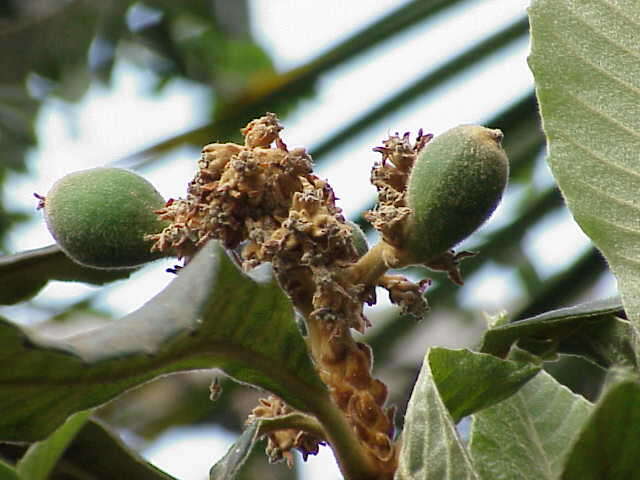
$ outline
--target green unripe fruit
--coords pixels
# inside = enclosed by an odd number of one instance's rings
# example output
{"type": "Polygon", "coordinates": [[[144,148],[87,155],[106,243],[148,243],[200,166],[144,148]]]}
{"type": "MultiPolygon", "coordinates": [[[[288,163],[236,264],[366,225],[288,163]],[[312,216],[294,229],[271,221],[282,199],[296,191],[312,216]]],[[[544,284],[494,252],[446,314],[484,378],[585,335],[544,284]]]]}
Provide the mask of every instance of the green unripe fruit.
{"type": "Polygon", "coordinates": [[[503,135],[501,131],[473,125],[464,125],[451,129],[432,140],[420,153],[410,174],[407,196],[407,205],[412,210],[405,227],[402,248],[414,263],[426,263],[452,248],[467,237],[484,223],[496,208],[501,199],[507,183],[509,170],[508,159],[501,145],[503,135]]]}
{"type": "Polygon", "coordinates": [[[369,250],[369,246],[365,235],[363,231],[357,223],[347,220],[347,225],[351,228],[352,239],[355,249],[359,257],[363,256],[369,250]]]}
{"type": "Polygon", "coordinates": [[[61,248],[71,259],[83,265],[98,268],[126,268],[136,266],[160,257],[159,253],[149,251],[153,243],[144,239],[145,235],[160,232],[166,224],[158,219],[154,211],[163,207],[165,203],[162,197],[147,180],[132,172],[116,168],[95,168],[69,174],[55,183],[44,200],[44,210],[47,226],[61,248]]]}

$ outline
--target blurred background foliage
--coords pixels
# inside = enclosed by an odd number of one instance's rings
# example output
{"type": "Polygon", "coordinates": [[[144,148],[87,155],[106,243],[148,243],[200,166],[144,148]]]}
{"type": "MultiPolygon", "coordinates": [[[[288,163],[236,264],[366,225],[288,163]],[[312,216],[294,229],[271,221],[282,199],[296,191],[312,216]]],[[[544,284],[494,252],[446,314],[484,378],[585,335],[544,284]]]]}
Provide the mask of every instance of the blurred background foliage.
{"type": "MultiPolygon", "coordinates": [[[[415,29],[479,2],[456,0],[422,0],[404,3],[363,27],[355,28],[327,49],[303,63],[287,70],[278,69],[271,53],[257,41],[251,27],[251,2],[240,0],[146,0],[4,0],[0,5],[0,251],[9,254],[6,234],[37,215],[14,205],[6,193],[8,179],[30,175],[29,154],[40,147],[36,121],[43,105],[54,97],[70,104],[81,102],[93,84],[111,88],[114,65],[125,60],[153,74],[153,90],[160,93],[176,79],[185,79],[208,89],[208,121],[121,158],[112,158],[115,165],[148,171],[167,154],[185,146],[196,152],[213,139],[234,141],[247,121],[268,111],[276,112],[286,127],[289,116],[304,115],[305,101],[312,100],[328,74],[339,75],[343,66],[375,56],[380,45],[414,33],[415,29]]],[[[503,306],[515,320],[597,295],[614,287],[605,262],[593,248],[576,248],[548,274],[527,247],[548,229],[549,219],[568,217],[561,196],[552,182],[535,182],[536,175],[548,175],[544,163],[544,145],[532,84],[516,98],[478,121],[505,131],[505,146],[512,163],[510,186],[501,217],[464,245],[480,254],[464,262],[462,270],[468,285],[476,285],[478,278],[488,282],[489,274],[503,278],[489,284],[505,289],[503,306]]],[[[399,317],[395,309],[383,306],[370,312],[375,325],[367,335],[375,353],[377,373],[390,385],[392,400],[403,411],[427,345],[473,346],[484,328],[482,306],[469,299],[469,289],[456,287],[437,273],[412,271],[408,274],[433,278],[433,284],[426,294],[433,310],[421,322],[399,317]]],[[[237,433],[258,396],[255,391],[223,381],[223,394],[215,403],[209,400],[210,371],[166,377],[135,390],[100,409],[102,420],[133,435],[140,448],[174,426],[215,424],[237,433]]],[[[475,39],[441,63],[422,65],[423,74],[348,118],[336,118],[330,130],[316,133],[317,143],[308,146],[317,165],[321,167],[356,136],[377,125],[392,130],[405,109],[426,102],[426,96],[464,83],[472,72],[528,37],[528,25],[524,9],[520,18],[482,38],[475,39]]],[[[95,307],[101,291],[81,297],[63,310],[40,301],[37,307],[49,317],[36,326],[44,331],[64,324],[64,332],[110,320],[109,309],[95,307]]],[[[552,373],[577,391],[593,396],[602,377],[598,369],[573,360],[553,363],[552,373]]],[[[263,457],[257,455],[250,478],[295,478],[295,471],[267,466],[263,457]]],[[[355,220],[369,233],[361,211],[355,220]]],[[[419,50],[412,61],[423,61],[419,50]]],[[[346,91],[340,94],[350,96],[358,92],[346,91]]]]}

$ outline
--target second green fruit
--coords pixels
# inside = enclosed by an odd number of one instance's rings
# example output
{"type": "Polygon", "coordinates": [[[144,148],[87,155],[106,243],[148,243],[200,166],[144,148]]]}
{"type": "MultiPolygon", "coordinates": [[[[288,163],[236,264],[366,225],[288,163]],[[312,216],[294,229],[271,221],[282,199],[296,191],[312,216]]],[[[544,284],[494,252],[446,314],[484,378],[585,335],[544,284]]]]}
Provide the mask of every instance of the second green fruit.
{"type": "Polygon", "coordinates": [[[427,263],[452,248],[467,237],[485,222],[499,203],[507,183],[509,171],[508,159],[501,145],[503,135],[501,131],[474,125],[463,125],[447,131],[428,143],[419,155],[411,172],[408,189],[407,203],[412,212],[405,227],[402,248],[414,263],[427,263]]]}

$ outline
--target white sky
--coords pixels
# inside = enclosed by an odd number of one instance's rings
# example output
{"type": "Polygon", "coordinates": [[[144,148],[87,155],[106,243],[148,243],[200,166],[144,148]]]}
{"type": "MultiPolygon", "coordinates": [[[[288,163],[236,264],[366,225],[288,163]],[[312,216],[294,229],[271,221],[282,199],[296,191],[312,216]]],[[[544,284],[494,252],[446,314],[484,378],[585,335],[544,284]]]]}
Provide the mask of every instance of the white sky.
{"type": "MultiPolygon", "coordinates": [[[[157,97],[150,92],[151,80],[147,74],[127,64],[116,65],[113,90],[93,86],[82,103],[70,106],[54,100],[46,102],[37,122],[41,146],[29,156],[29,176],[14,176],[9,183],[8,199],[29,212],[35,207],[32,192],[45,193],[54,181],[70,171],[107,164],[167,136],[204,122],[207,116],[205,89],[185,82],[173,82],[157,97]]],[[[286,119],[283,136],[288,145],[311,147],[329,136],[334,129],[445,61],[453,52],[512,22],[524,12],[527,0],[486,0],[469,2],[452,17],[449,12],[421,25],[321,79],[317,94],[286,119]]],[[[419,99],[381,124],[363,132],[329,157],[319,174],[328,178],[340,198],[347,217],[358,212],[369,202],[375,192],[368,181],[371,164],[377,157],[370,150],[391,132],[424,129],[437,133],[461,123],[479,123],[501,106],[520,98],[533,84],[526,64],[527,42],[523,42],[504,52],[500,59],[476,68],[464,81],[419,99]]],[[[390,0],[371,2],[349,2],[342,0],[251,0],[254,32],[282,70],[294,67],[313,57],[402,2],[390,0]]],[[[164,437],[146,453],[155,464],[183,480],[201,480],[232,439],[224,434],[182,429],[164,437]],[[185,452],[193,453],[185,462],[185,452]]],[[[543,276],[555,272],[589,242],[567,216],[557,216],[532,229],[526,248],[543,276]]],[[[172,279],[163,270],[174,262],[169,261],[149,267],[130,280],[105,288],[100,303],[123,315],[139,307],[172,279]]],[[[152,171],[144,172],[166,198],[183,196],[186,184],[193,175],[198,153],[185,149],[177,152],[152,171]]],[[[515,293],[512,275],[495,275],[499,267],[490,267],[465,287],[465,303],[497,310],[515,293]]],[[[9,235],[11,250],[19,251],[52,243],[43,222],[34,214],[34,221],[9,235]]],[[[38,296],[38,301],[64,305],[97,291],[97,287],[53,282],[38,296]]],[[[332,459],[312,457],[302,477],[313,480],[339,478],[332,459]],[[326,473],[328,464],[334,473],[326,473]]],[[[37,320],[37,311],[9,307],[0,310],[7,317],[27,323],[37,320]]],[[[486,228],[502,223],[510,212],[506,201],[486,228]]],[[[548,172],[540,172],[544,184],[548,172]]]]}

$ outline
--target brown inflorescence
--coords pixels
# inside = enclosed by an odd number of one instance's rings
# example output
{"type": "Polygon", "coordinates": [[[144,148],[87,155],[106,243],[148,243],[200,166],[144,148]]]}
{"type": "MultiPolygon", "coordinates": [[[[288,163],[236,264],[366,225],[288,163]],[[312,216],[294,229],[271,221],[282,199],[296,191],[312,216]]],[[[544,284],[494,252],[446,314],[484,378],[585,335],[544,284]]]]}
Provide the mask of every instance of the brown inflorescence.
{"type": "MultiPolygon", "coordinates": [[[[390,292],[391,299],[410,313],[421,315],[427,307],[422,295],[425,283],[416,285],[399,276],[383,276],[372,281],[360,281],[346,271],[359,259],[352,238],[352,231],[336,204],[335,194],[327,182],[313,174],[311,158],[304,149],[288,149],[280,137],[281,127],[275,114],[268,114],[251,122],[242,131],[245,137],[245,145],[213,143],[204,147],[195,178],[190,182],[186,198],[169,201],[157,214],[171,223],[163,232],[149,237],[155,241],[153,249],[175,251],[186,263],[209,239],[217,239],[227,248],[236,252],[244,269],[248,270],[264,262],[270,262],[279,281],[307,322],[310,350],[320,376],[328,387],[334,402],[341,410],[362,444],[384,472],[394,472],[397,449],[393,442],[394,432],[393,410],[385,407],[387,389],[382,381],[372,378],[372,355],[369,347],[353,340],[351,329],[363,332],[369,324],[363,313],[363,305],[375,303],[375,288],[378,283],[390,292]]],[[[397,220],[404,218],[406,181],[417,151],[432,137],[420,134],[414,146],[409,143],[408,136],[390,138],[379,150],[384,160],[374,169],[373,180],[384,202],[378,210],[369,213],[368,217],[388,241],[392,243],[397,220]]],[[[301,447],[310,454],[317,450],[317,444],[306,445],[306,437],[298,432],[279,433],[270,435],[271,457],[289,459],[288,450],[301,447]]],[[[280,415],[281,404],[270,399],[254,410],[253,417],[280,415]]]]}
{"type": "MultiPolygon", "coordinates": [[[[383,157],[372,167],[371,182],[378,191],[378,203],[375,209],[365,213],[365,217],[381,234],[384,242],[394,247],[401,247],[406,223],[412,210],[407,206],[407,187],[411,171],[419,153],[434,136],[430,134],[425,134],[420,129],[414,143],[410,142],[410,133],[405,133],[401,136],[397,133],[384,140],[382,146],[374,148],[383,157]]],[[[377,283],[388,291],[390,300],[402,308],[403,313],[419,318],[423,317],[428,307],[423,294],[429,283],[427,279],[416,284],[402,276],[385,274],[380,277],[377,283]]],[[[392,258],[386,261],[389,267],[394,267],[398,261],[392,258]]]]}

